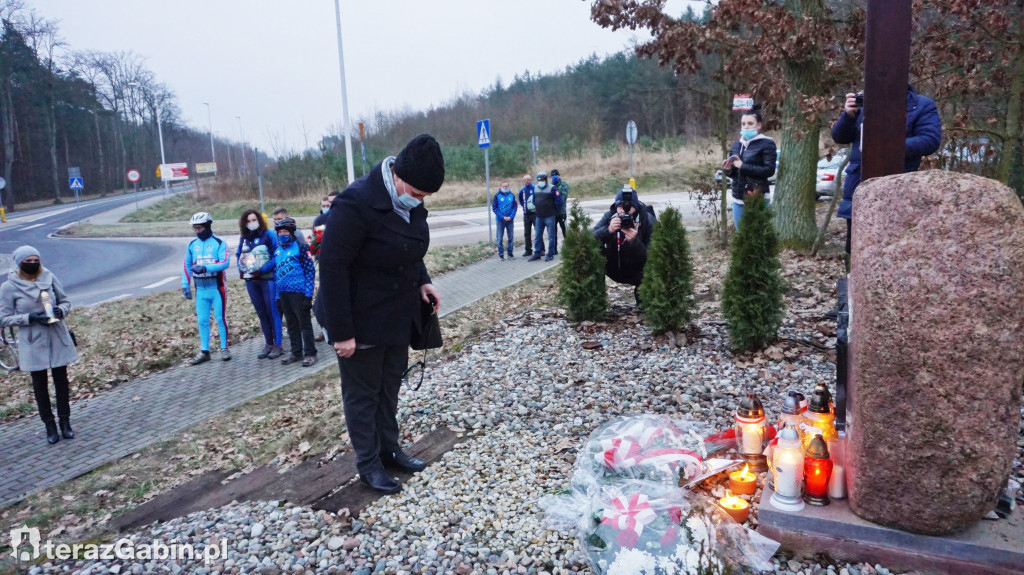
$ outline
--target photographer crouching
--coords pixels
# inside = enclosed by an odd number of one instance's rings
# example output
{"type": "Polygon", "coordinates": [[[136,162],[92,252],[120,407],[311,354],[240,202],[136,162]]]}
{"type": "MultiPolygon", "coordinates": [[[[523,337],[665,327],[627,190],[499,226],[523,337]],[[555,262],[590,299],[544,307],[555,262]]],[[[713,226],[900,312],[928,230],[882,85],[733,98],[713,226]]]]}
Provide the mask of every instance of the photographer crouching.
{"type": "Polygon", "coordinates": [[[645,205],[637,197],[635,191],[627,184],[618,193],[613,204],[593,229],[594,235],[601,244],[601,250],[606,262],[606,275],[613,281],[634,286],[634,295],[638,308],[641,304],[638,289],[643,279],[644,268],[647,260],[647,253],[656,219],[653,208],[645,205]]]}

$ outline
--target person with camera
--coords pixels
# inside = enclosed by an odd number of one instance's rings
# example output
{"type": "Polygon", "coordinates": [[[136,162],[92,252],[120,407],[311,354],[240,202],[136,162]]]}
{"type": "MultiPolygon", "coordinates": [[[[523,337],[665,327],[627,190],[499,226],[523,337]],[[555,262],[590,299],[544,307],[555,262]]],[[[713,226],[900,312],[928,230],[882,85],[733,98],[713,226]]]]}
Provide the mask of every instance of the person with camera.
{"type": "Polygon", "coordinates": [[[347,187],[329,210],[322,243],[320,265],[325,321],[324,326],[338,357],[345,417],[361,481],[380,493],[398,493],[402,486],[386,473],[385,466],[410,473],[424,470],[427,463],[403,452],[397,415],[399,393],[415,329],[422,325],[422,302],[429,302],[436,312],[441,306],[441,296],[431,280],[423,260],[431,239],[423,200],[440,190],[446,173],[440,144],[427,133],[413,138],[396,156],[389,156],[347,187]]]}
{"type": "Polygon", "coordinates": [[[768,197],[770,190],[768,179],[776,172],[777,146],[773,140],[762,133],[762,117],[760,106],[755,104],[753,108],[741,115],[741,124],[740,139],[732,144],[729,157],[723,161],[721,166],[727,176],[732,179],[732,206],[734,225],[738,231],[743,211],[744,199],[748,193],[760,192],[764,197],[768,197]]]}
{"type": "Polygon", "coordinates": [[[518,193],[518,202],[523,211],[524,232],[525,250],[523,254],[525,258],[533,255],[533,243],[532,238],[536,212],[536,208],[534,204],[534,192],[533,177],[528,174],[523,177],[523,186],[518,193]]]}
{"type": "Polygon", "coordinates": [[[79,359],[72,333],[64,322],[71,310],[71,304],[57,276],[42,266],[39,252],[33,246],[23,245],[12,252],[13,265],[0,289],[0,325],[3,329],[18,326],[18,371],[29,373],[40,417],[44,422],[48,444],[58,443],[61,436],[66,439],[75,438],[70,423],[69,380],[67,366],[79,359]],[[47,369],[51,373],[54,384],[59,424],[59,434],[50,403],[47,369]]]}
{"type": "MultiPolygon", "coordinates": [[[[861,146],[861,132],[864,119],[862,111],[864,102],[864,93],[847,93],[843,111],[832,128],[832,140],[839,144],[853,144],[848,165],[845,171],[846,175],[843,188],[843,198],[836,216],[847,220],[846,253],[850,253],[852,224],[852,201],[854,193],[861,180],[862,151],[861,146]]],[[[919,170],[922,158],[938,151],[941,143],[942,125],[934,100],[917,93],[912,86],[908,86],[906,104],[905,142],[906,146],[904,172],[910,172],[919,170]]]]}
{"type": "Polygon", "coordinates": [[[594,236],[601,244],[601,251],[606,261],[606,275],[614,281],[634,286],[634,296],[639,307],[640,302],[638,289],[643,279],[643,273],[647,258],[647,253],[656,219],[652,208],[642,203],[637,197],[635,191],[627,184],[618,193],[613,204],[592,229],[594,236]]]}

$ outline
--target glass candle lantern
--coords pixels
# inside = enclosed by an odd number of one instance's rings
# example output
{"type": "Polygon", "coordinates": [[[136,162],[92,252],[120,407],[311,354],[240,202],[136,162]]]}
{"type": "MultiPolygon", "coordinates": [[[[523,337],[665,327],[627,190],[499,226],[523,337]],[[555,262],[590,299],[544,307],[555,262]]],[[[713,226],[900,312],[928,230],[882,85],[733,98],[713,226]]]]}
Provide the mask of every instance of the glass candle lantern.
{"type": "Polygon", "coordinates": [[[824,397],[826,403],[829,407],[830,412],[834,414],[834,403],[833,398],[826,384],[822,383],[818,383],[812,392],[812,397],[817,394],[821,393],[824,397]]]}
{"type": "Polygon", "coordinates": [[[818,434],[814,437],[805,453],[804,464],[804,481],[803,498],[810,505],[828,505],[830,501],[828,495],[829,480],[833,469],[833,464],[830,458],[827,445],[822,435],[818,434]]]}
{"type": "Polygon", "coordinates": [[[59,321],[54,314],[52,297],[47,289],[40,290],[40,301],[48,318],[46,322],[48,324],[52,324],[59,321]]]}
{"type": "Polygon", "coordinates": [[[799,428],[803,445],[806,451],[809,447],[810,443],[816,435],[821,434],[826,442],[834,442],[837,438],[837,433],[835,427],[835,417],[832,411],[827,390],[817,388],[811,397],[807,411],[802,414],[802,418],[799,428]]]}
{"type": "Polygon", "coordinates": [[[807,410],[808,403],[805,395],[795,390],[788,391],[787,397],[792,397],[796,402],[798,406],[798,413],[802,413],[807,410]]]}
{"type": "Polygon", "coordinates": [[[754,394],[748,394],[746,398],[741,399],[735,414],[735,434],[738,451],[747,463],[751,471],[758,472],[767,470],[767,461],[763,454],[766,441],[766,418],[762,403],[754,394]]]}
{"type": "Polygon", "coordinates": [[[775,492],[769,501],[772,506],[781,510],[791,512],[797,512],[804,508],[804,502],[801,498],[804,466],[804,455],[798,432],[793,424],[787,423],[778,436],[778,441],[773,452],[772,477],[775,492]]]}

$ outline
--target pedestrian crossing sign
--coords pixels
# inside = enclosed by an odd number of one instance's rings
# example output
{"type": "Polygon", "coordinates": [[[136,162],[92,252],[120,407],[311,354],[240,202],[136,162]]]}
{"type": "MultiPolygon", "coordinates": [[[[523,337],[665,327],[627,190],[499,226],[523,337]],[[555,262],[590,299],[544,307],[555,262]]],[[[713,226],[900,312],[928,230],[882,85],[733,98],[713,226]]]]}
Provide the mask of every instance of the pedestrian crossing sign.
{"type": "Polygon", "coordinates": [[[489,119],[485,119],[477,122],[478,144],[478,148],[488,148],[490,145],[490,138],[489,119]]]}
{"type": "Polygon", "coordinates": [[[83,178],[69,178],[70,189],[75,190],[82,190],[84,187],[84,183],[83,178]]]}

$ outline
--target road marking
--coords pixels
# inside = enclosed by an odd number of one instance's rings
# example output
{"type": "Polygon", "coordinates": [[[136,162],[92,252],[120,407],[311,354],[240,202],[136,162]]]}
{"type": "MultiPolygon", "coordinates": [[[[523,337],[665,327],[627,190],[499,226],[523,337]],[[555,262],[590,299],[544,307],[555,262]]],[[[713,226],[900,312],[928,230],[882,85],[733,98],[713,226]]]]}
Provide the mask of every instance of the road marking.
{"type": "Polygon", "coordinates": [[[100,301],[93,305],[98,305],[115,301],[117,301],[131,297],[131,294],[120,294],[120,295],[100,301]]]}
{"type": "Polygon", "coordinates": [[[71,211],[77,208],[73,207],[62,209],[47,213],[35,218],[27,220],[20,223],[31,223],[43,219],[71,211]]]}
{"type": "Polygon", "coordinates": [[[175,280],[178,279],[178,276],[172,276],[167,278],[151,284],[143,287],[142,289],[151,289],[175,280]]]}
{"type": "Polygon", "coordinates": [[[21,229],[20,231],[24,231],[40,227],[46,224],[44,223],[38,223],[40,224],[36,224],[22,228],[21,229]]]}

